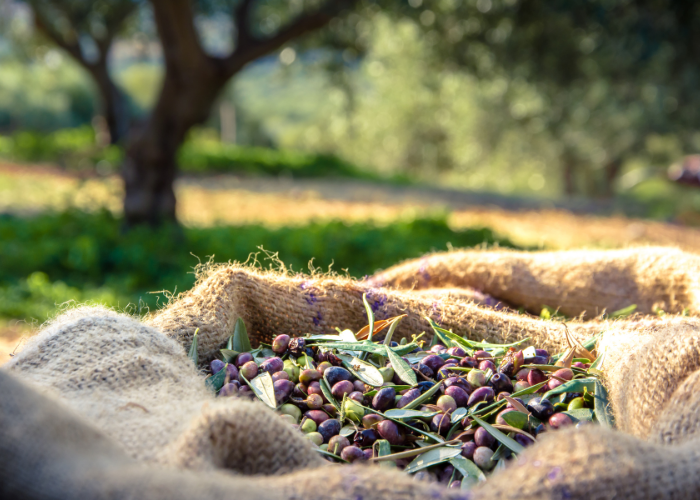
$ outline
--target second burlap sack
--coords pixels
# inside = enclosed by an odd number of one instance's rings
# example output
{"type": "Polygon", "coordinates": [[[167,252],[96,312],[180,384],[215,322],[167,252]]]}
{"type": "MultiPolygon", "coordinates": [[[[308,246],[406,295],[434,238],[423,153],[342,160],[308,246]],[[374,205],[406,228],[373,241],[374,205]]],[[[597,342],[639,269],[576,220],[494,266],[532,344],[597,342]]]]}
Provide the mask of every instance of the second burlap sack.
{"type": "MultiPolygon", "coordinates": [[[[119,451],[111,450],[109,456],[125,455],[111,463],[100,445],[65,451],[65,481],[84,485],[86,480],[72,464],[89,462],[110,465],[114,470],[103,485],[87,482],[99,492],[134,492],[127,474],[120,483],[118,470],[126,470],[130,459],[143,463],[139,498],[160,498],[157,487],[172,470],[201,471],[201,476],[182,473],[177,487],[168,489],[171,498],[194,498],[190,492],[199,490],[218,498],[222,490],[204,488],[201,478],[256,498],[379,498],[417,498],[459,495],[375,468],[335,467],[329,473],[305,442],[260,405],[236,400],[216,400],[203,388],[203,381],[185,355],[195,329],[199,328],[202,359],[211,359],[225,342],[237,317],[243,317],[254,339],[268,341],[277,333],[328,332],[335,326],[357,330],[367,323],[361,296],[365,292],[378,318],[408,313],[398,332],[404,336],[429,330],[424,315],[471,339],[510,340],[527,336],[554,351],[564,347],[564,324],[481,307],[448,293],[427,295],[387,289],[342,278],[293,276],[237,266],[214,269],[196,287],[149,320],[150,327],[103,310],[78,311],[48,327],[5,368],[33,387],[9,392],[12,397],[0,401],[0,418],[15,424],[0,432],[0,451],[20,453],[17,462],[39,464],[33,485],[48,466],[33,435],[51,445],[56,438],[22,421],[22,414],[36,402],[31,393],[39,390],[47,400],[58,400],[78,415],[70,426],[94,426],[85,439],[100,441],[100,432],[115,442],[119,451]],[[27,445],[4,446],[21,433],[27,445]],[[234,479],[216,471],[236,471],[234,479]],[[269,474],[261,480],[254,474],[269,474]]],[[[698,372],[700,325],[694,317],[647,318],[619,321],[571,322],[567,328],[580,340],[605,330],[601,349],[607,354],[603,366],[620,433],[597,427],[550,433],[487,483],[471,492],[475,498],[692,498],[700,487],[697,446],[698,372]]],[[[0,467],[0,478],[19,488],[28,480],[6,464],[0,467]]],[[[41,411],[55,411],[68,420],[54,404],[41,411]]]]}

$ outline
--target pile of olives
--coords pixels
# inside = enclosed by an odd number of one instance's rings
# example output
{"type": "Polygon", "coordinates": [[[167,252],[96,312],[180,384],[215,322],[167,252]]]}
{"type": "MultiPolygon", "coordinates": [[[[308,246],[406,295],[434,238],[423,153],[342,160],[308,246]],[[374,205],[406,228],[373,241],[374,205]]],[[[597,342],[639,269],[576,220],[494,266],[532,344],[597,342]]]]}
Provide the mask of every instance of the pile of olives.
{"type": "Polygon", "coordinates": [[[385,343],[381,340],[356,340],[353,335],[321,335],[293,338],[285,334],[278,335],[270,345],[228,356],[228,363],[218,359],[211,362],[212,376],[225,374],[218,393],[222,397],[257,397],[276,409],[282,418],[306,436],[327,459],[342,462],[364,462],[403,469],[419,478],[441,481],[452,487],[466,488],[534,443],[540,434],[571,425],[581,425],[600,419],[595,392],[601,393],[594,356],[585,347],[552,357],[545,349],[515,349],[520,343],[505,345],[469,341],[438,328],[432,346],[424,346],[420,340],[385,343]],[[573,357],[583,351],[586,358],[573,357]]]}

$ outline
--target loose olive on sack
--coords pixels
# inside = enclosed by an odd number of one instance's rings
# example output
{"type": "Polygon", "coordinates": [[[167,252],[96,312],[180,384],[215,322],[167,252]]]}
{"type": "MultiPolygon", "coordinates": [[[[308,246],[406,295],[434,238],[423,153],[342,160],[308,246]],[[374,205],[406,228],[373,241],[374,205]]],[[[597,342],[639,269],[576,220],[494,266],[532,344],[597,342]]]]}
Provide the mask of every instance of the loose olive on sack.
{"type": "MultiPolygon", "coordinates": [[[[222,358],[210,362],[208,383],[221,398],[254,397],[280,414],[280,419],[295,428],[329,461],[399,468],[422,479],[438,481],[452,488],[467,488],[517,456],[525,448],[535,443],[541,433],[610,419],[605,410],[610,405],[596,405],[605,395],[594,354],[597,337],[572,346],[563,354],[552,356],[547,350],[534,347],[519,348],[525,341],[507,345],[470,341],[432,324],[437,341],[429,347],[420,339],[385,342],[386,329],[376,327],[371,341],[359,337],[354,343],[346,333],[298,337],[280,333],[273,341],[246,352],[237,353],[232,349],[222,350],[222,358]]],[[[228,345],[249,345],[232,338],[228,345]]],[[[386,324],[400,320],[391,317],[386,324]]]]}

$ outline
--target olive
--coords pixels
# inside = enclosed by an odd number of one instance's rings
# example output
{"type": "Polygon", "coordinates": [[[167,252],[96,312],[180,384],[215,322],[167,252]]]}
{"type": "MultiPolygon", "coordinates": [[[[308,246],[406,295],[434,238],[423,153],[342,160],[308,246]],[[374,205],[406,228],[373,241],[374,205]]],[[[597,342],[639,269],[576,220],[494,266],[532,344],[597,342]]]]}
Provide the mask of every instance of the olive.
{"type": "Polygon", "coordinates": [[[557,388],[565,383],[560,380],[552,378],[549,381],[546,385],[547,390],[552,390],[557,388]]]}
{"type": "Polygon", "coordinates": [[[490,387],[480,387],[473,392],[470,396],[468,402],[468,406],[470,407],[480,402],[484,401],[488,402],[493,401],[495,395],[493,389],[490,387]]]}
{"type": "Polygon", "coordinates": [[[453,376],[446,379],[443,385],[447,388],[454,386],[460,387],[462,389],[469,395],[473,390],[473,389],[469,382],[465,379],[457,376],[453,376]]]}
{"type": "Polygon", "coordinates": [[[469,400],[469,396],[467,392],[462,389],[462,387],[456,385],[448,386],[445,391],[445,395],[452,397],[457,407],[467,407],[469,400]]]}
{"type": "Polygon", "coordinates": [[[450,413],[457,409],[458,406],[454,398],[449,395],[444,395],[439,397],[436,404],[442,411],[446,413],[450,413]]]}
{"type": "Polygon", "coordinates": [[[435,345],[431,347],[430,352],[439,353],[444,352],[448,349],[443,345],[441,344],[435,344],[435,345]]]}
{"type": "Polygon", "coordinates": [[[436,382],[428,381],[421,381],[423,382],[419,382],[416,386],[413,387],[419,389],[422,393],[428,390],[434,386],[436,382]]]}
{"type": "Polygon", "coordinates": [[[456,346],[457,347],[452,347],[448,349],[447,348],[447,353],[453,356],[461,358],[465,356],[466,356],[466,351],[460,347],[456,346]]]}
{"type": "Polygon", "coordinates": [[[569,402],[567,409],[569,411],[577,409],[581,409],[585,407],[585,402],[583,397],[576,397],[569,402]]]}
{"type": "Polygon", "coordinates": [[[553,373],[553,377],[556,377],[569,381],[573,379],[574,375],[573,371],[569,368],[563,368],[558,370],[553,373]]]}
{"type": "Polygon", "coordinates": [[[402,394],[400,399],[397,401],[396,406],[398,408],[402,408],[412,401],[420,396],[420,389],[414,389],[409,389],[402,394]]]}
{"type": "Polygon", "coordinates": [[[499,366],[499,371],[508,377],[513,377],[518,371],[524,362],[524,355],[522,351],[518,351],[510,350],[503,358],[499,366]]]}
{"type": "Polygon", "coordinates": [[[338,435],[341,429],[341,425],[339,421],[335,419],[328,419],[318,425],[318,431],[324,438],[324,442],[328,442],[334,436],[338,435]]]}
{"type": "Polygon", "coordinates": [[[379,435],[390,443],[390,445],[399,445],[403,443],[403,437],[400,433],[397,424],[392,421],[388,420],[383,420],[378,423],[376,428],[379,435]]]}
{"type": "Polygon", "coordinates": [[[583,369],[585,368],[585,364],[581,362],[575,362],[570,366],[583,369]]]}
{"type": "Polygon", "coordinates": [[[442,413],[436,415],[432,418],[430,423],[430,427],[432,431],[438,433],[442,433],[446,432],[450,429],[451,425],[451,421],[449,413],[442,413]]]}
{"type": "Polygon", "coordinates": [[[332,367],[333,366],[330,362],[326,361],[322,361],[317,367],[317,371],[321,373],[323,375],[327,369],[332,367]]]}
{"type": "Polygon", "coordinates": [[[496,369],[495,364],[490,360],[482,360],[479,364],[478,369],[484,372],[490,370],[495,373],[496,369]]]}
{"type": "Polygon", "coordinates": [[[372,400],[372,407],[377,410],[381,412],[391,408],[394,404],[396,393],[394,387],[384,387],[378,391],[372,400]]]}
{"type": "Polygon", "coordinates": [[[324,411],[318,410],[310,410],[305,413],[305,416],[315,422],[317,426],[321,425],[321,424],[329,419],[329,417],[324,411]]]}
{"type": "Polygon", "coordinates": [[[357,402],[352,399],[346,399],[343,404],[344,411],[347,417],[356,422],[360,422],[365,414],[365,410],[357,402]]]}
{"type": "Polygon", "coordinates": [[[365,384],[360,380],[356,380],[353,382],[354,388],[354,390],[362,393],[367,392],[365,386],[365,384]]]}
{"type": "Polygon", "coordinates": [[[301,371],[299,378],[300,382],[308,386],[311,382],[318,381],[323,377],[320,371],[313,369],[306,369],[301,371]]]}
{"type": "MultiPolygon", "coordinates": [[[[526,406],[525,405],[524,401],[521,398],[517,397],[513,397],[515,398],[511,398],[521,404],[522,406],[526,406]]],[[[515,407],[509,402],[508,402],[505,408],[508,409],[515,409],[515,407]]]]}
{"type": "Polygon", "coordinates": [[[254,395],[252,391],[249,386],[245,385],[243,385],[239,388],[238,392],[239,396],[253,397],[254,395]]]}
{"type": "Polygon", "coordinates": [[[284,404],[279,409],[280,413],[284,414],[288,414],[294,417],[296,422],[299,422],[302,416],[301,410],[297,407],[291,404],[284,404]]]}
{"type": "Polygon", "coordinates": [[[240,367],[239,373],[240,383],[245,383],[241,376],[243,376],[249,381],[256,377],[258,374],[258,367],[254,361],[250,361],[240,367]]]}
{"type": "Polygon", "coordinates": [[[474,435],[474,441],[477,447],[486,447],[490,448],[493,447],[497,440],[483,427],[479,427],[476,431],[474,435]]]}
{"type": "Polygon", "coordinates": [[[351,399],[361,404],[364,404],[364,396],[362,392],[356,391],[352,392],[348,394],[348,399],[351,399]]]}
{"type": "Polygon", "coordinates": [[[342,360],[339,358],[334,354],[330,352],[327,355],[327,359],[333,366],[337,366],[338,367],[342,365],[342,360]]]}
{"type": "Polygon", "coordinates": [[[288,349],[293,356],[298,357],[305,353],[306,342],[304,338],[294,338],[289,342],[288,349]]]}
{"type": "Polygon", "coordinates": [[[350,442],[345,436],[335,435],[329,439],[328,444],[328,451],[336,455],[340,456],[342,452],[345,447],[350,446],[350,442]]]}
{"type": "Polygon", "coordinates": [[[276,400],[279,405],[284,402],[290,397],[294,390],[294,385],[290,380],[282,379],[275,382],[273,386],[276,400]]]}
{"type": "Polygon", "coordinates": [[[473,357],[478,361],[480,361],[486,359],[492,359],[492,355],[486,351],[482,350],[480,350],[475,352],[473,357]]]}
{"type": "Polygon", "coordinates": [[[479,365],[478,364],[477,360],[471,357],[463,357],[459,364],[461,367],[468,368],[475,368],[479,365]]]}
{"type": "Polygon", "coordinates": [[[329,368],[324,372],[324,376],[331,387],[337,383],[341,381],[348,381],[352,380],[352,376],[349,371],[341,367],[334,366],[329,368]]]}
{"type": "Polygon", "coordinates": [[[463,444],[461,448],[461,455],[466,458],[470,460],[474,459],[473,458],[474,452],[476,450],[477,446],[473,441],[469,441],[469,442],[463,444]]]}
{"type": "Polygon", "coordinates": [[[531,385],[526,381],[517,381],[514,386],[513,388],[513,392],[518,392],[525,389],[529,388],[531,385]]]}
{"type": "Polygon", "coordinates": [[[467,380],[472,387],[482,387],[486,385],[486,377],[484,372],[480,370],[474,369],[469,372],[467,376],[467,380]]]}
{"type": "Polygon", "coordinates": [[[363,450],[363,452],[364,455],[366,460],[369,460],[373,458],[373,452],[372,448],[370,448],[363,450]]]}
{"type": "Polygon", "coordinates": [[[288,374],[290,380],[296,383],[299,383],[300,368],[293,363],[291,359],[288,359],[284,361],[283,367],[284,366],[283,370],[288,374]]]}
{"type": "Polygon", "coordinates": [[[426,366],[431,369],[431,371],[435,372],[439,370],[445,363],[445,361],[439,355],[433,354],[427,356],[421,360],[418,364],[426,366]]]}
{"type": "Polygon", "coordinates": [[[530,364],[539,365],[547,365],[549,362],[549,358],[539,356],[535,356],[531,361],[530,364]]]}
{"type": "Polygon", "coordinates": [[[374,427],[380,422],[384,420],[384,418],[377,414],[371,413],[362,417],[362,424],[365,428],[369,429],[374,427]]]}
{"type": "Polygon", "coordinates": [[[273,357],[264,361],[260,366],[260,370],[273,374],[277,372],[282,371],[284,367],[283,361],[278,357],[273,357]]]}
{"type": "Polygon", "coordinates": [[[342,400],[346,394],[350,394],[354,389],[352,382],[346,380],[342,380],[333,385],[331,389],[331,393],[337,400],[342,400]]]}
{"type": "Polygon", "coordinates": [[[338,414],[338,410],[331,404],[327,404],[322,405],[322,410],[328,414],[334,417],[338,414]]]}
{"type": "Polygon", "coordinates": [[[272,343],[272,351],[278,354],[283,354],[286,352],[290,342],[290,335],[283,334],[276,336],[272,343]]]}
{"type": "Polygon", "coordinates": [[[239,368],[245,364],[254,360],[253,355],[247,352],[243,352],[245,353],[240,353],[236,358],[235,364],[237,368],[239,368]]]}
{"type": "Polygon", "coordinates": [[[519,381],[526,381],[528,380],[528,376],[531,370],[530,368],[521,368],[515,375],[516,380],[519,381]]]}
{"type": "Polygon", "coordinates": [[[367,459],[363,451],[359,448],[355,446],[346,446],[342,451],[340,455],[342,459],[352,463],[356,461],[363,461],[367,460],[367,459]]]}
{"type": "Polygon", "coordinates": [[[545,349],[535,349],[536,356],[545,357],[545,358],[549,358],[550,356],[547,350],[545,349]]]}
{"type": "Polygon", "coordinates": [[[289,375],[284,371],[280,371],[275,373],[271,375],[273,382],[280,380],[289,380],[289,375]]]}
{"type": "Polygon", "coordinates": [[[514,436],[515,441],[522,445],[522,446],[526,447],[531,445],[535,442],[530,438],[529,437],[519,433],[516,433],[514,436]]]}
{"type": "Polygon", "coordinates": [[[212,374],[216,374],[217,373],[222,369],[224,368],[225,364],[222,360],[215,359],[211,362],[210,366],[212,374]]]}
{"type": "Polygon", "coordinates": [[[554,412],[554,408],[551,402],[548,400],[537,397],[530,400],[527,404],[527,409],[538,419],[542,421],[547,421],[554,412]]]}
{"type": "Polygon", "coordinates": [[[237,382],[230,382],[222,387],[218,394],[219,396],[224,397],[233,396],[238,394],[238,387],[237,382]]]}
{"type": "Polygon", "coordinates": [[[372,446],[377,439],[379,439],[379,435],[376,430],[372,429],[367,429],[358,432],[355,434],[354,441],[358,446],[363,447],[372,446]]]}
{"type": "MultiPolygon", "coordinates": [[[[516,410],[511,408],[505,408],[505,409],[501,411],[497,416],[496,414],[496,423],[499,425],[512,425],[505,421],[506,420],[502,417],[507,413],[513,413],[511,412],[519,413],[521,413],[516,410]]],[[[525,415],[524,412],[523,415],[525,415]]],[[[515,426],[518,427],[520,426],[515,426]]]]}
{"type": "Polygon", "coordinates": [[[489,471],[495,467],[496,463],[492,458],[494,451],[487,447],[477,447],[473,455],[473,460],[478,467],[485,471],[489,471]]]}
{"type": "Polygon", "coordinates": [[[437,373],[437,380],[444,380],[453,376],[454,372],[450,372],[450,367],[454,365],[444,365],[437,373]]]}
{"type": "Polygon", "coordinates": [[[323,399],[320,395],[316,394],[309,394],[305,401],[306,404],[310,410],[319,410],[323,405],[323,399]]]}
{"type": "Polygon", "coordinates": [[[293,416],[286,414],[282,414],[280,415],[280,419],[281,419],[288,423],[293,425],[297,423],[293,416]]]}
{"type": "Polygon", "coordinates": [[[513,390],[513,386],[511,380],[505,374],[501,373],[494,373],[487,384],[493,388],[494,392],[499,393],[504,392],[511,393],[513,390]]]}
{"type": "Polygon", "coordinates": [[[394,374],[394,369],[391,367],[383,367],[385,368],[380,368],[379,371],[381,374],[383,378],[384,382],[389,382],[393,380],[395,373],[394,374]]]}
{"type": "Polygon", "coordinates": [[[318,426],[314,420],[310,418],[305,418],[302,422],[301,424],[301,428],[302,432],[307,433],[313,433],[317,431],[318,426]]]}
{"type": "Polygon", "coordinates": [[[449,488],[452,489],[461,489],[461,480],[454,480],[449,484],[449,488]]]}
{"type": "Polygon", "coordinates": [[[442,471],[439,473],[438,478],[439,482],[444,483],[448,483],[454,473],[454,468],[455,467],[450,464],[448,464],[448,465],[444,467],[442,471]]]}
{"type": "Polygon", "coordinates": [[[558,429],[566,426],[571,425],[575,422],[567,415],[563,413],[556,413],[551,415],[548,421],[549,425],[554,429],[558,429]]]}
{"type": "Polygon", "coordinates": [[[435,374],[433,370],[432,370],[427,366],[422,364],[418,364],[417,368],[420,373],[425,377],[431,379],[435,376],[435,374]]]}
{"type": "Polygon", "coordinates": [[[324,395],[319,382],[317,381],[313,381],[308,385],[307,389],[307,393],[310,394],[316,394],[320,396],[321,396],[325,403],[326,402],[327,402],[325,395],[324,395]]]}
{"type": "Polygon", "coordinates": [[[316,432],[310,432],[306,434],[307,439],[308,439],[313,443],[318,446],[321,446],[323,443],[323,437],[320,433],[316,432]]]}

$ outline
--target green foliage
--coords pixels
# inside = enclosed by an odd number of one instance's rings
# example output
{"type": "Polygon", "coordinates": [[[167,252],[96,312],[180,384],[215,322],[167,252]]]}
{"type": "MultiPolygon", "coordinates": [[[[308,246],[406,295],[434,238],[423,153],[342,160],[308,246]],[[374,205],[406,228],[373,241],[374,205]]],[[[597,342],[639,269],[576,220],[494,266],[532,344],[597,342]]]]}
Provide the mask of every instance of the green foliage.
{"type": "MultiPolygon", "coordinates": [[[[419,256],[432,250],[444,250],[449,243],[457,248],[496,243],[511,247],[508,241],[497,239],[489,229],[451,230],[443,217],[398,221],[386,226],[367,223],[348,225],[342,222],[315,223],[300,227],[272,229],[257,225],[206,228],[142,227],[122,232],[121,221],[106,211],[90,214],[72,211],[28,218],[4,215],[0,220],[0,304],[0,316],[44,318],[52,306],[72,299],[80,301],[95,300],[125,307],[129,301],[140,310],[156,307],[162,296],[148,293],[155,290],[182,291],[191,287],[196,279],[192,271],[199,261],[214,255],[215,262],[244,261],[261,246],[268,250],[279,250],[279,258],[293,271],[304,271],[312,259],[315,266],[325,269],[331,266],[337,272],[346,269],[352,276],[361,277],[405,259],[419,256]]],[[[265,266],[266,253],[260,253],[259,260],[265,266]]]]}

